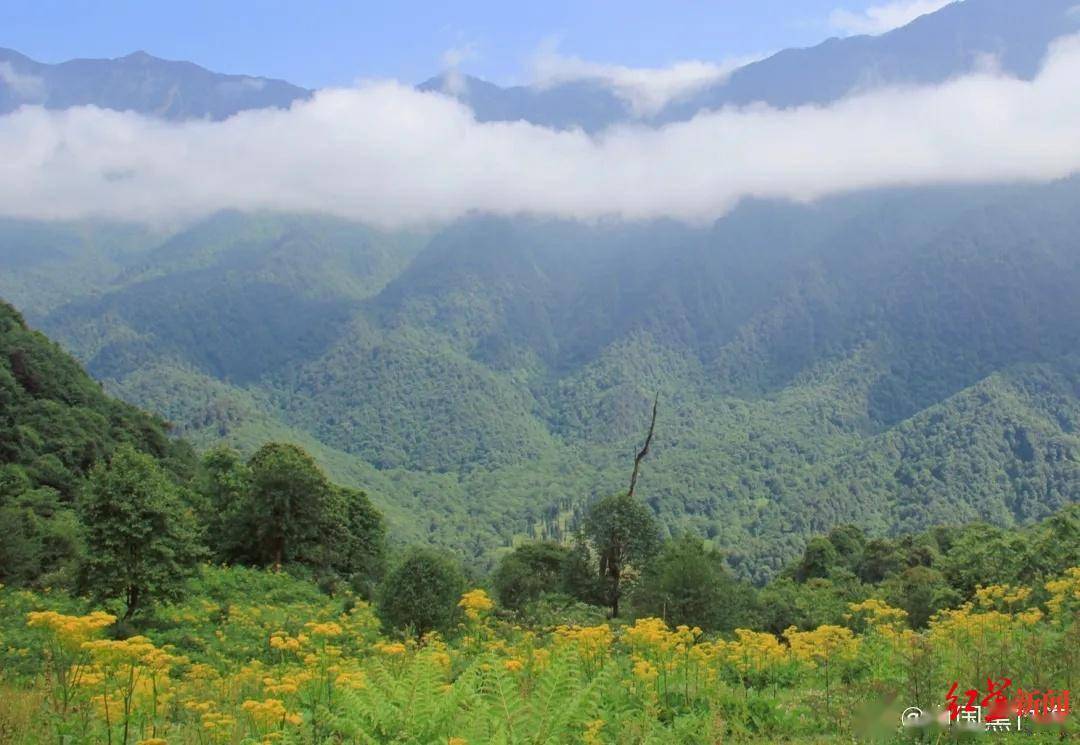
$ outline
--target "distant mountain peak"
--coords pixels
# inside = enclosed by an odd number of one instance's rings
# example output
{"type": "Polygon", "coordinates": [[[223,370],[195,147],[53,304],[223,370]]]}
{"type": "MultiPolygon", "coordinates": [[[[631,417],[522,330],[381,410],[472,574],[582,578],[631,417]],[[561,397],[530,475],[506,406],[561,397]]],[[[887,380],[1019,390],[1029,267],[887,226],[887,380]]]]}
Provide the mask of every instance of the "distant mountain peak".
{"type": "MultiPolygon", "coordinates": [[[[500,86],[469,76],[461,76],[467,84],[454,96],[471,107],[480,121],[526,121],[561,128],[579,127],[594,132],[609,125],[634,120],[658,125],[688,120],[702,111],[758,103],[783,108],[808,104],[827,104],[865,88],[869,79],[876,85],[934,85],[978,69],[992,58],[1003,73],[1030,80],[1038,71],[1053,40],[1080,30],[1080,0],[962,0],[916,18],[908,24],[882,34],[832,37],[812,47],[785,49],[769,57],[737,68],[729,75],[691,95],[672,101],[653,116],[638,116],[605,81],[584,77],[547,86],[500,86]]],[[[422,83],[420,89],[446,92],[444,75],[422,83]]]]}
{"type": "MultiPolygon", "coordinates": [[[[739,67],[720,81],[646,112],[638,111],[609,81],[585,75],[548,84],[502,86],[456,70],[446,71],[420,84],[417,89],[451,95],[473,111],[478,121],[523,121],[557,129],[581,129],[591,133],[628,121],[656,125],[689,120],[702,111],[759,103],[781,108],[809,104],[826,104],[866,88],[868,79],[875,85],[934,85],[978,69],[990,58],[1003,73],[1029,79],[1036,75],[1053,39],[1080,31],[1080,0],[965,0],[949,4],[885,34],[832,37],[813,47],[783,50],[765,59],[739,67]]],[[[223,119],[245,109],[285,107],[311,96],[312,92],[284,81],[252,76],[217,74],[190,62],[164,60],[141,49],[118,59],[80,59],[54,65],[38,63],[12,50],[0,48],[0,115],[28,103],[59,109],[86,104],[174,119],[200,118],[223,119]]]]}
{"type": "Polygon", "coordinates": [[[243,75],[220,74],[186,61],[165,60],[141,49],[114,59],[75,59],[53,65],[40,63],[12,50],[0,49],[0,64],[6,65],[0,74],[0,114],[8,113],[25,104],[42,105],[53,110],[85,105],[138,113],[174,120],[201,118],[220,120],[247,109],[286,108],[296,101],[309,98],[312,92],[281,80],[243,75]]]}

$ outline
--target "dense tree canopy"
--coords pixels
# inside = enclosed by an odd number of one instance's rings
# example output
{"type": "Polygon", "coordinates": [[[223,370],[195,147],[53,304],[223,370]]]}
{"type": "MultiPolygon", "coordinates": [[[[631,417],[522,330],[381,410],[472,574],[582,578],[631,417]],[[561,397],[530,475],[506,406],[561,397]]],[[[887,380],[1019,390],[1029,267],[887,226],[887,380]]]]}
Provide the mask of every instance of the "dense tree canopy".
{"type": "Polygon", "coordinates": [[[733,578],[721,554],[705,546],[701,538],[687,533],[667,542],[657,557],[647,565],[632,598],[635,615],[660,617],[673,626],[686,625],[712,631],[730,631],[739,626],[746,627],[756,618],[754,592],[750,586],[733,578]]]}
{"type": "Polygon", "coordinates": [[[599,575],[603,583],[603,591],[613,617],[618,617],[626,570],[632,566],[642,567],[659,549],[659,532],[657,523],[653,515],[643,503],[626,493],[619,493],[601,499],[590,507],[585,519],[584,530],[598,558],[599,575]]]}
{"type": "Polygon", "coordinates": [[[392,629],[408,629],[418,637],[432,630],[448,631],[455,616],[458,601],[465,587],[465,579],[457,562],[444,554],[428,549],[413,548],[387,575],[379,590],[379,612],[385,625],[392,629]]]}
{"type": "Polygon", "coordinates": [[[125,619],[158,601],[178,599],[202,552],[200,540],[193,512],[176,485],[151,457],[125,445],[118,448],[107,465],[98,464],[91,472],[80,508],[86,531],[86,554],[80,574],[80,587],[99,601],[119,600],[123,603],[125,619]]]}
{"type": "Polygon", "coordinates": [[[244,463],[236,453],[226,448],[213,449],[204,458],[200,485],[211,534],[211,546],[226,560],[263,566],[305,565],[323,574],[331,572],[350,580],[367,595],[382,571],[385,531],[382,517],[363,491],[333,485],[310,455],[296,445],[269,442],[244,463]]]}
{"type": "MultiPolygon", "coordinates": [[[[95,260],[26,261],[58,238],[46,225],[0,224],[0,291],[14,298],[118,395],[167,417],[200,447],[226,441],[248,455],[267,441],[302,442],[337,482],[369,489],[397,540],[433,543],[467,557],[474,570],[487,571],[506,546],[532,537],[568,542],[592,502],[620,484],[654,391],[667,401],[664,427],[638,491],[667,533],[697,531],[724,552],[736,576],[761,584],[801,554],[807,540],[843,522],[861,525],[871,537],[981,520],[1004,528],[1043,519],[1073,500],[1080,486],[1079,305],[1077,178],[1050,185],[900,189],[826,199],[811,206],[751,199],[713,225],[568,223],[540,218],[476,216],[422,235],[378,232],[347,221],[315,216],[226,213],[186,226],[115,261],[116,226],[88,225],[82,242],[95,260]]],[[[51,452],[67,470],[108,438],[94,437],[51,452]]],[[[35,354],[22,353],[7,370],[36,387],[35,354]]],[[[43,458],[34,473],[64,493],[65,473],[43,458]]],[[[18,435],[19,450],[34,451],[33,439],[18,435]]]]}
{"type": "Polygon", "coordinates": [[[499,602],[508,609],[519,609],[544,594],[567,591],[564,575],[571,557],[571,549],[553,542],[525,543],[516,548],[501,560],[492,577],[492,583],[499,602]]]}

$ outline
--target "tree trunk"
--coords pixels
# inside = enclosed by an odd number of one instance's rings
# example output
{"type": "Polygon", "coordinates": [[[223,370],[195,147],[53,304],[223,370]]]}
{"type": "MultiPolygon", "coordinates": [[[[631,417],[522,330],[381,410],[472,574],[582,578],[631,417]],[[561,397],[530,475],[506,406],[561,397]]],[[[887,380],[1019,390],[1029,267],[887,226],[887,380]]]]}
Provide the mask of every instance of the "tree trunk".
{"type": "Polygon", "coordinates": [[[619,612],[619,604],[621,588],[621,572],[617,565],[613,564],[611,573],[613,585],[612,590],[612,618],[618,618],[619,612]]]}
{"type": "Polygon", "coordinates": [[[123,617],[124,622],[131,619],[138,607],[140,593],[139,588],[134,586],[128,586],[125,599],[126,605],[125,613],[123,617]]]}
{"type": "Polygon", "coordinates": [[[634,493],[641,463],[648,454],[654,431],[657,413],[659,391],[654,395],[654,401],[653,405],[650,425],[644,445],[635,458],[634,464],[631,477],[628,495],[632,497],[634,493]]]}

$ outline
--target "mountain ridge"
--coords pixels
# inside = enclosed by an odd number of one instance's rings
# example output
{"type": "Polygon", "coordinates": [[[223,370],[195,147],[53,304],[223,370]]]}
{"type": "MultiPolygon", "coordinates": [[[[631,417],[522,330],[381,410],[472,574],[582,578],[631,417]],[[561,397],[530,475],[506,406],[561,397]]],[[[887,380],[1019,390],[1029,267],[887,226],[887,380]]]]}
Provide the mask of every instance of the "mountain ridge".
{"type": "Polygon", "coordinates": [[[222,440],[250,450],[268,437],[298,441],[318,456],[338,480],[369,490],[397,533],[452,548],[484,566],[521,536],[567,538],[588,501],[618,488],[646,421],[653,391],[662,393],[657,436],[639,491],[670,532],[693,529],[727,552],[741,576],[763,580],[801,550],[804,536],[853,520],[878,533],[919,529],[956,513],[1009,525],[1037,519],[1080,495],[1079,393],[1072,356],[1080,339],[1080,252],[1076,245],[1080,179],[1045,186],[940,187],[885,190],[823,200],[813,205],[750,201],[710,228],[667,223],[591,225],[550,219],[470,218],[409,243],[335,218],[229,213],[147,246],[124,264],[158,271],[123,269],[80,299],[34,314],[35,323],[69,347],[114,394],[173,419],[179,432],[205,446],[222,440]],[[289,246],[301,246],[319,261],[291,261],[289,246]],[[340,306],[305,306],[305,294],[340,306]]]}
{"type": "MultiPolygon", "coordinates": [[[[814,46],[785,50],[739,67],[714,84],[670,101],[654,114],[639,116],[610,83],[596,74],[558,83],[503,86],[455,71],[446,71],[416,85],[418,90],[454,96],[472,110],[478,121],[523,121],[560,130],[579,128],[593,135],[617,124],[659,126],[690,119],[704,111],[762,103],[779,108],[828,104],[854,92],[885,86],[938,84],[960,75],[992,69],[1024,79],[1034,78],[1054,39],[1080,31],[1080,16],[1072,12],[1073,0],[1040,0],[1026,4],[1010,0],[965,0],[953,3],[884,34],[830,38],[814,46]]],[[[315,93],[283,81],[254,76],[217,74],[190,62],[162,60],[140,51],[115,59],[75,59],[52,65],[37,62],[13,50],[0,48],[0,61],[29,88],[24,96],[0,74],[0,114],[10,112],[22,103],[43,103],[48,109],[90,104],[181,120],[191,118],[222,119],[249,108],[285,108],[315,93]],[[41,90],[32,90],[37,79],[41,90]]]]}
{"type": "Polygon", "coordinates": [[[13,111],[23,104],[38,104],[50,109],[63,109],[83,105],[94,105],[109,109],[134,111],[176,121],[197,118],[224,119],[243,110],[265,108],[286,108],[295,101],[309,98],[313,92],[284,81],[255,76],[216,73],[191,62],[160,59],[140,50],[121,57],[109,59],[78,58],[55,64],[40,63],[12,49],[0,48],[0,65],[7,65],[6,75],[0,75],[0,115],[13,111]]]}

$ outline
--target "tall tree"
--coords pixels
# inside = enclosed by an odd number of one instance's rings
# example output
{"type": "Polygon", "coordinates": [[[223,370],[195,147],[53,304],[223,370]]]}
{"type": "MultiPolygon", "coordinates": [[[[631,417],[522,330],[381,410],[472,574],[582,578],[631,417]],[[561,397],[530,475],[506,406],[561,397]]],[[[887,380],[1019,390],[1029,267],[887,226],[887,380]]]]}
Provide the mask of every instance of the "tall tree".
{"type": "Polygon", "coordinates": [[[249,497],[251,487],[250,470],[238,452],[226,446],[218,446],[208,451],[202,458],[196,481],[196,488],[200,498],[198,505],[200,521],[205,527],[208,546],[219,559],[226,561],[234,560],[250,539],[250,524],[248,513],[251,507],[249,497]]]}
{"type": "Polygon", "coordinates": [[[335,499],[332,486],[311,456],[298,446],[281,443],[268,443],[258,450],[249,461],[250,477],[249,508],[247,518],[250,522],[245,552],[250,560],[262,565],[281,565],[289,562],[311,560],[324,542],[326,527],[335,523],[343,524],[347,516],[335,509],[341,507],[341,499],[335,499]]]}
{"type": "Polygon", "coordinates": [[[628,491],[628,495],[632,497],[634,496],[640,468],[643,459],[648,455],[654,434],[658,408],[659,391],[654,397],[650,425],[643,446],[636,456],[634,462],[628,491]]]}
{"type": "Polygon", "coordinates": [[[331,584],[344,577],[352,581],[355,588],[368,595],[382,571],[385,530],[382,517],[363,491],[333,485],[308,453],[293,444],[266,443],[245,464],[229,449],[213,450],[204,459],[199,483],[215,549],[227,560],[264,566],[277,566],[293,563],[308,565],[331,584]]]}
{"type": "Polygon", "coordinates": [[[618,617],[626,570],[631,564],[641,568],[656,552],[660,545],[658,525],[650,510],[643,504],[627,493],[605,497],[592,505],[586,517],[584,529],[597,554],[599,561],[599,574],[604,586],[605,599],[611,610],[612,617],[618,617]]]}
{"type": "Polygon", "coordinates": [[[127,444],[117,449],[108,465],[98,465],[91,471],[82,502],[82,516],[86,529],[86,555],[80,572],[81,588],[98,601],[119,600],[125,604],[124,619],[158,601],[176,599],[182,594],[186,579],[194,573],[197,561],[202,554],[192,509],[181,497],[179,489],[148,455],[140,453],[127,444]]]}
{"type": "Polygon", "coordinates": [[[635,457],[628,490],[625,494],[616,494],[602,499],[592,505],[585,518],[584,531],[597,554],[603,594],[613,617],[618,617],[625,570],[632,563],[642,564],[655,554],[660,544],[658,527],[652,513],[634,497],[641,465],[648,453],[654,436],[657,414],[659,392],[654,397],[650,422],[644,444],[635,457]]]}
{"type": "Polygon", "coordinates": [[[385,559],[385,527],[382,515],[374,506],[364,491],[343,487],[334,487],[343,503],[346,517],[344,542],[331,561],[340,572],[352,579],[354,587],[365,597],[371,597],[375,584],[383,574],[385,559]]]}
{"type": "Polygon", "coordinates": [[[828,577],[831,571],[840,564],[840,556],[835,546],[828,538],[818,536],[809,540],[805,549],[802,560],[795,566],[795,579],[799,582],[804,582],[813,578],[823,578],[828,577]]]}

